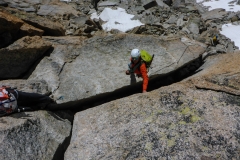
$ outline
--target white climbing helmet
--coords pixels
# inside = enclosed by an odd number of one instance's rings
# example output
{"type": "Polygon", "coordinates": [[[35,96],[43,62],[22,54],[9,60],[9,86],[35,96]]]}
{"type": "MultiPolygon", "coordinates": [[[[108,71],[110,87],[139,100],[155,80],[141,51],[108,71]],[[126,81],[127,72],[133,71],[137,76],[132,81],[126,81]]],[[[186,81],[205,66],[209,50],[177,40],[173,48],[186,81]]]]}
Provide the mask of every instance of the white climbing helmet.
{"type": "Polygon", "coordinates": [[[140,53],[139,49],[133,49],[131,52],[131,57],[134,58],[139,58],[140,57],[140,53]]]}

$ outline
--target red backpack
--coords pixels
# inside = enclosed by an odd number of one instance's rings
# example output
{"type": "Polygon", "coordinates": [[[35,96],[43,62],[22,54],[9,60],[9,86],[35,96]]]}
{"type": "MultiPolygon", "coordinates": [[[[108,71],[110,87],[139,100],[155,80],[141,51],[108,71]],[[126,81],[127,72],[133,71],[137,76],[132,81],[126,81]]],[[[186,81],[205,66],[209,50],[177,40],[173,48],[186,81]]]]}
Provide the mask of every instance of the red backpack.
{"type": "Polygon", "coordinates": [[[10,98],[8,92],[4,87],[0,87],[0,101],[2,101],[6,100],[10,98]]]}
{"type": "Polygon", "coordinates": [[[17,103],[16,99],[13,94],[8,92],[5,87],[0,87],[0,117],[14,112],[17,110],[17,103]]]}

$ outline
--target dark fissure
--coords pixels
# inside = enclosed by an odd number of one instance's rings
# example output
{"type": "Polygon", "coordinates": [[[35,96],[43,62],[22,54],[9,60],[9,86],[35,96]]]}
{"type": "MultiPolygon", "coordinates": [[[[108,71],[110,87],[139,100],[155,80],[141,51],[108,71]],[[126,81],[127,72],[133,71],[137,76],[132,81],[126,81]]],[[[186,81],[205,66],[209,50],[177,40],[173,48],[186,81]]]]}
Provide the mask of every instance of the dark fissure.
{"type": "MultiPolygon", "coordinates": [[[[95,107],[102,104],[118,99],[119,99],[130,96],[134,94],[141,93],[142,89],[142,82],[141,82],[136,83],[136,84],[123,87],[123,88],[115,90],[115,91],[98,95],[97,95],[93,97],[81,100],[68,102],[60,104],[55,105],[53,110],[69,110],[74,113],[73,115],[78,112],[91,108],[95,107]]],[[[204,62],[201,57],[176,70],[170,73],[153,77],[150,77],[148,88],[148,92],[159,88],[165,86],[178,82],[186,78],[199,72],[199,67],[203,65],[204,62]]],[[[64,154],[67,148],[70,143],[71,136],[71,134],[59,148],[55,154],[53,159],[61,159],[63,160],[64,154]]],[[[73,125],[73,116],[70,120],[73,125]]]]}
{"type": "MultiPolygon", "coordinates": [[[[122,88],[115,90],[116,91],[101,94],[88,98],[80,100],[67,102],[65,103],[60,104],[56,104],[53,108],[53,110],[70,110],[74,112],[78,112],[109,102],[118,99],[124,98],[134,94],[141,93],[142,91],[142,81],[132,85],[126,86],[122,88]]],[[[176,70],[170,73],[163,75],[159,75],[152,77],[149,78],[148,88],[148,92],[152,91],[161,87],[169,85],[180,81],[196,73],[196,70],[203,64],[203,60],[200,58],[197,59],[176,70]]]]}

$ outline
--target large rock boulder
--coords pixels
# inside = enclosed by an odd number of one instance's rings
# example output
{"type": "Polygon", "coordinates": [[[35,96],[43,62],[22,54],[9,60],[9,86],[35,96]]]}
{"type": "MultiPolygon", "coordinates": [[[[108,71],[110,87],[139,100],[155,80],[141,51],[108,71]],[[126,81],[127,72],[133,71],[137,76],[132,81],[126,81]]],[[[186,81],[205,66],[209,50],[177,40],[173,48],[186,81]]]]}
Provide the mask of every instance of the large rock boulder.
{"type": "Polygon", "coordinates": [[[81,42],[75,45],[71,44],[64,46],[54,44],[54,51],[49,58],[44,58],[40,64],[29,78],[32,80],[44,80],[48,82],[54,79],[54,83],[49,83],[50,90],[54,91],[54,98],[60,103],[87,98],[100,94],[113,91],[120,88],[130,85],[134,81],[138,82],[142,80],[141,78],[126,76],[125,72],[128,68],[128,64],[130,60],[130,51],[135,48],[144,49],[148,51],[151,55],[155,54],[155,56],[152,64],[152,68],[149,72],[149,76],[152,77],[169,73],[179,68],[200,57],[205,50],[205,45],[196,41],[183,37],[160,37],[125,34],[121,34],[117,35],[95,37],[81,42]],[[57,100],[60,96],[62,100],[57,100]],[[56,84],[60,84],[57,87],[56,84]]]}
{"type": "Polygon", "coordinates": [[[0,33],[7,32],[11,32],[16,33],[20,31],[20,35],[23,34],[25,36],[29,35],[30,36],[36,35],[41,36],[43,33],[43,31],[28,24],[23,21],[15,16],[7,12],[0,9],[0,22],[2,25],[0,27],[0,33]],[[25,32],[27,34],[24,34],[25,32]],[[22,32],[24,33],[21,33],[22,32]]]}
{"type": "Polygon", "coordinates": [[[38,15],[45,16],[56,16],[56,17],[60,16],[60,17],[64,16],[69,18],[69,17],[73,15],[77,16],[80,13],[70,5],[60,2],[59,3],[55,2],[57,3],[52,3],[45,5],[40,5],[38,10],[37,13],[38,15]]]}
{"type": "Polygon", "coordinates": [[[65,35],[65,31],[64,26],[57,21],[53,21],[45,17],[38,16],[35,14],[26,12],[11,8],[5,7],[7,8],[3,8],[15,16],[21,19],[27,23],[31,25],[44,31],[44,35],[55,36],[63,36],[65,35]]]}
{"type": "MultiPolygon", "coordinates": [[[[63,0],[40,0],[41,4],[48,4],[52,2],[59,2],[63,0]]],[[[31,0],[27,0],[29,1],[31,0]]]]}
{"type": "Polygon", "coordinates": [[[3,0],[7,5],[13,8],[18,8],[16,9],[28,12],[36,12],[38,7],[38,5],[44,4],[48,4],[54,2],[58,2],[61,0],[29,0],[19,1],[13,0],[15,1],[11,0],[3,0]]]}
{"type": "Polygon", "coordinates": [[[29,12],[35,12],[37,9],[36,5],[40,3],[41,3],[42,0],[30,0],[20,1],[4,0],[5,2],[6,3],[7,3],[9,7],[16,8],[20,10],[23,10],[29,12]]]}
{"type": "Polygon", "coordinates": [[[4,2],[6,1],[0,0],[0,6],[7,7],[8,5],[8,3],[4,2]]]}
{"type": "Polygon", "coordinates": [[[138,94],[98,106],[75,114],[72,136],[70,145],[65,154],[65,159],[71,160],[76,159],[200,159],[229,159],[239,159],[240,155],[239,150],[239,140],[240,132],[239,128],[240,114],[240,103],[239,91],[240,87],[239,78],[240,78],[239,69],[240,56],[239,52],[234,54],[223,55],[209,59],[205,65],[206,69],[194,76],[182,82],[161,88],[145,94],[138,94]],[[214,86],[209,85],[210,83],[214,86]]]}
{"type": "Polygon", "coordinates": [[[69,20],[69,24],[70,23],[67,27],[67,29],[66,34],[68,35],[83,36],[92,37],[96,30],[97,31],[100,26],[98,23],[98,25],[86,15],[79,15],[81,16],[73,17],[69,20]]]}
{"type": "Polygon", "coordinates": [[[57,159],[61,159],[65,150],[71,134],[71,122],[66,119],[62,119],[56,114],[50,112],[44,111],[38,111],[34,112],[26,112],[18,113],[5,117],[0,117],[0,132],[1,142],[0,151],[1,159],[9,159],[13,160],[26,159],[43,159],[48,160],[57,159]]]}
{"type": "Polygon", "coordinates": [[[20,19],[13,15],[7,12],[2,9],[0,9],[0,39],[1,45],[0,43],[0,48],[4,47],[8,45],[17,39],[18,39],[25,36],[33,36],[37,35],[38,36],[42,36],[44,32],[43,30],[36,28],[26,23],[20,19]]]}
{"type": "Polygon", "coordinates": [[[0,22],[2,25],[0,27],[0,33],[2,33],[8,31],[13,31],[17,32],[19,29],[24,23],[23,21],[16,17],[11,15],[11,14],[4,12],[2,11],[4,10],[0,10],[0,22]]]}
{"type": "Polygon", "coordinates": [[[217,19],[221,19],[228,14],[225,10],[225,9],[218,8],[220,9],[216,9],[209,11],[206,12],[201,14],[201,16],[204,21],[217,19]]]}
{"type": "Polygon", "coordinates": [[[186,25],[186,28],[192,33],[196,35],[199,34],[199,28],[201,20],[200,18],[196,17],[189,17],[188,21],[186,25]]]}
{"type": "Polygon", "coordinates": [[[0,86],[11,86],[9,87],[15,88],[20,91],[26,92],[33,93],[45,94],[49,92],[48,89],[48,84],[44,81],[27,80],[22,79],[18,79],[14,80],[8,79],[9,80],[4,80],[0,81],[0,86]]]}
{"type": "Polygon", "coordinates": [[[240,96],[240,75],[238,71],[239,71],[240,67],[235,64],[240,64],[240,58],[239,51],[231,54],[226,54],[222,56],[213,56],[208,58],[207,61],[199,70],[203,70],[201,72],[186,80],[186,81],[193,83],[196,88],[206,90],[211,90],[219,92],[222,92],[233,95],[240,96]]]}
{"type": "Polygon", "coordinates": [[[52,92],[53,92],[59,87],[60,81],[59,75],[61,72],[63,68],[66,63],[71,63],[79,54],[78,48],[82,46],[82,44],[86,38],[82,37],[43,37],[45,41],[52,44],[54,47],[54,49],[51,54],[50,57],[46,57],[42,59],[31,75],[28,79],[31,80],[44,80],[48,85],[48,90],[52,92]]]}
{"type": "Polygon", "coordinates": [[[1,54],[0,64],[1,68],[0,73],[0,79],[15,78],[19,77],[20,76],[24,73],[28,71],[32,64],[42,56],[52,45],[49,43],[44,41],[41,37],[37,36],[36,36],[31,37],[27,36],[20,39],[11,45],[5,48],[0,49],[0,56],[1,54]]]}
{"type": "Polygon", "coordinates": [[[166,2],[165,4],[163,0],[156,0],[157,3],[159,7],[168,8],[170,7],[166,4],[166,2]]]}

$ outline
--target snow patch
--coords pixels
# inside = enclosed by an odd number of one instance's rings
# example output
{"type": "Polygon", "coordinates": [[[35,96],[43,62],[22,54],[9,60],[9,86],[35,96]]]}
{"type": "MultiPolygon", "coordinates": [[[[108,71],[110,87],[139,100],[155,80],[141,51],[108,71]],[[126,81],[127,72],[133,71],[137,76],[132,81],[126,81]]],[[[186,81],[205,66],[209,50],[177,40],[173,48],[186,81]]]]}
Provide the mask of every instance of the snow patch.
{"type": "MultiPolygon", "coordinates": [[[[200,3],[204,5],[205,6],[209,7],[209,10],[217,9],[218,8],[222,8],[226,10],[227,11],[237,12],[240,11],[240,5],[236,5],[237,1],[231,0],[196,0],[197,3],[200,3]]],[[[234,25],[230,23],[228,24],[226,24],[222,25],[222,31],[219,32],[224,35],[233,41],[234,41],[236,47],[237,45],[240,49],[240,25],[234,25]]]]}
{"type": "Polygon", "coordinates": [[[209,10],[217,9],[218,8],[222,8],[226,10],[227,11],[231,11],[235,12],[240,11],[240,5],[235,4],[237,3],[237,1],[229,0],[196,0],[197,3],[201,3],[205,6],[209,7],[209,10]]]}
{"type": "Polygon", "coordinates": [[[126,13],[125,9],[119,8],[118,6],[117,10],[113,10],[110,8],[106,8],[101,12],[99,16],[98,17],[97,13],[93,13],[91,16],[91,19],[97,18],[97,19],[101,18],[105,23],[102,26],[105,31],[109,31],[112,29],[117,29],[123,32],[125,32],[138,26],[145,25],[138,20],[133,20],[131,19],[135,16],[134,15],[128,14],[126,13]]]}
{"type": "Polygon", "coordinates": [[[239,33],[240,29],[240,25],[226,24],[225,23],[222,27],[222,31],[220,31],[220,33],[231,39],[233,42],[234,40],[235,46],[238,46],[240,49],[240,31],[239,33]]]}

